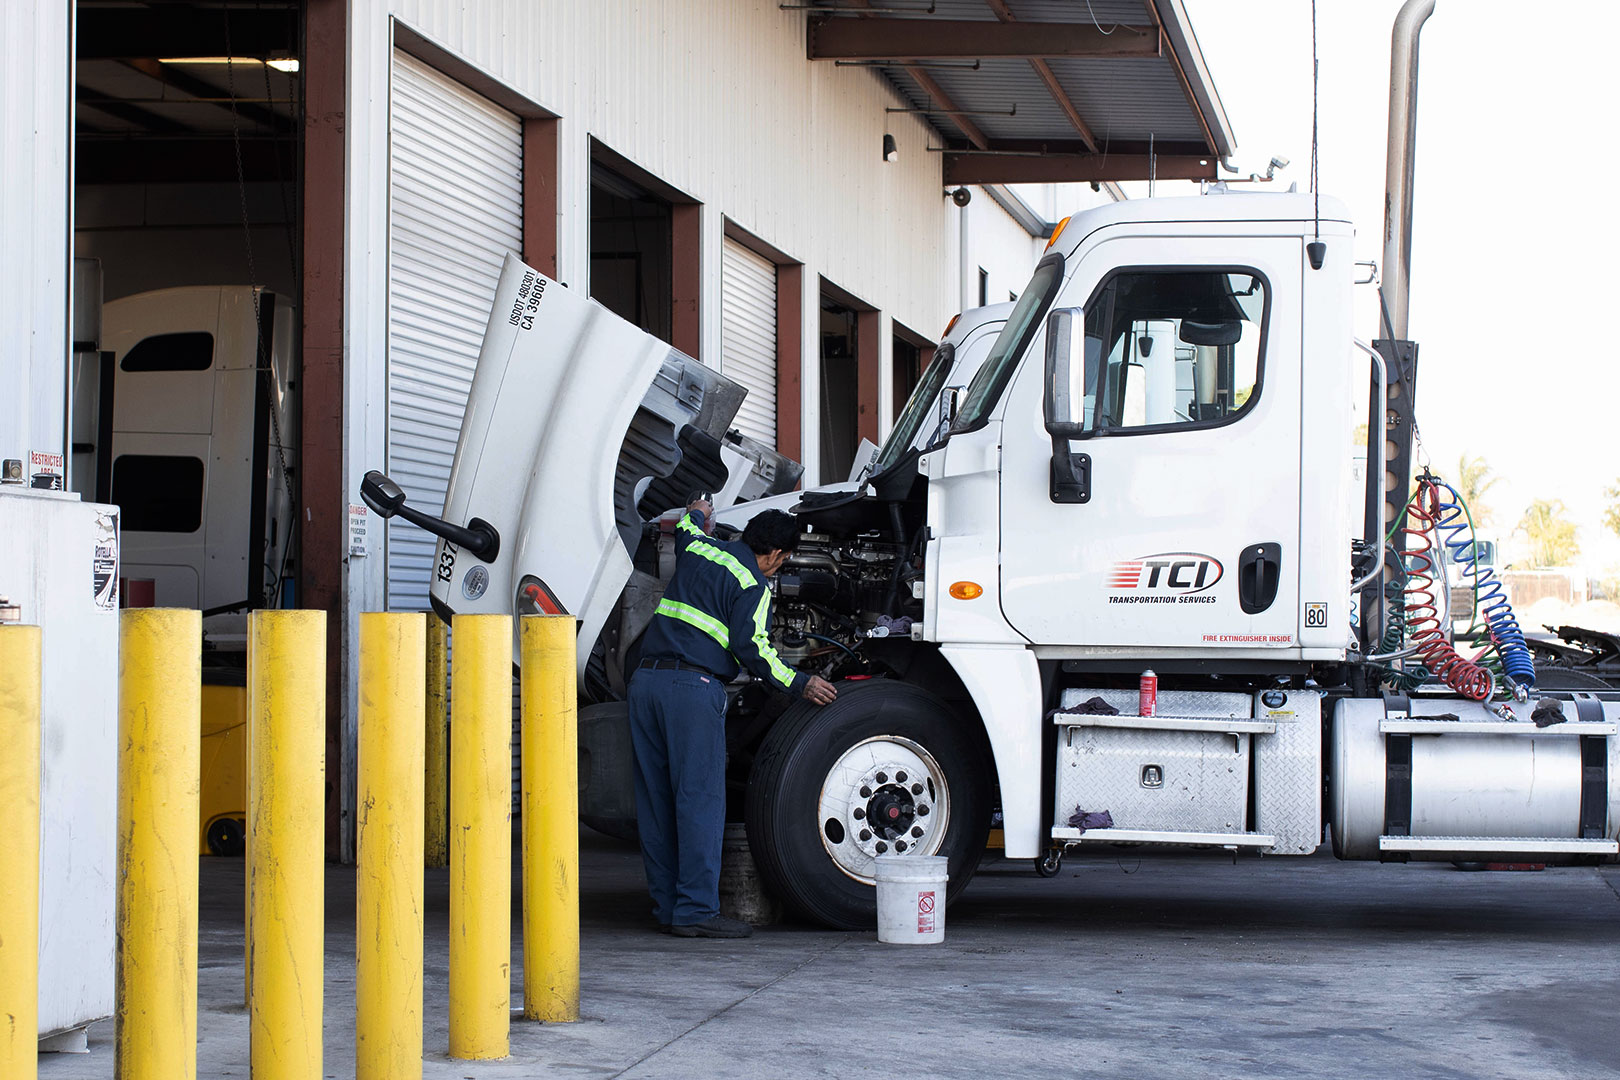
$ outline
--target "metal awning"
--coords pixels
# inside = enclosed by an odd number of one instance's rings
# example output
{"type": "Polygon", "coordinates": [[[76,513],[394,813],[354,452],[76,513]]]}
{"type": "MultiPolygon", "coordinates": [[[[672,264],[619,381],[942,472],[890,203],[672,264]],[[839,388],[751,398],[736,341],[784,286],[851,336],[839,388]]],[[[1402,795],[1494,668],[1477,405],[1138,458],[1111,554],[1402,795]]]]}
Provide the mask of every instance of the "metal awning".
{"type": "Polygon", "coordinates": [[[946,183],[965,184],[1215,178],[1218,161],[1236,145],[1181,0],[834,0],[784,3],[809,10],[809,59],[875,68],[892,84],[905,103],[890,110],[921,115],[939,137],[946,183]]]}

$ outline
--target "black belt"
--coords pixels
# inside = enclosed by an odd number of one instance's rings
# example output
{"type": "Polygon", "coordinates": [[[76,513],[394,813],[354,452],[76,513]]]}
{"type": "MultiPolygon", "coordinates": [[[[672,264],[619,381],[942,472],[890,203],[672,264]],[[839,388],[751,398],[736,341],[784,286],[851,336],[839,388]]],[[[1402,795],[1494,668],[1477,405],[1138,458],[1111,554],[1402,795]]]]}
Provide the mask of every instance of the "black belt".
{"type": "Polygon", "coordinates": [[[718,675],[706,668],[675,658],[650,658],[641,660],[637,669],[658,669],[685,670],[720,679],[718,675]]]}

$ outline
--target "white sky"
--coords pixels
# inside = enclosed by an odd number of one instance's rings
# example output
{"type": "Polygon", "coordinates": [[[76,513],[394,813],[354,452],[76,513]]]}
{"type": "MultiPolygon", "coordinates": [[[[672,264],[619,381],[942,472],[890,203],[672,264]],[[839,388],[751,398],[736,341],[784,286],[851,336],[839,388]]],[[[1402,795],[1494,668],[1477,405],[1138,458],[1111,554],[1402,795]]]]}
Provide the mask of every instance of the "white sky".
{"type": "MultiPolygon", "coordinates": [[[[1620,572],[1620,540],[1602,527],[1603,489],[1620,478],[1620,455],[1613,450],[1620,425],[1620,335],[1607,325],[1620,294],[1620,208],[1604,194],[1620,167],[1612,110],[1620,4],[1606,0],[1534,5],[1487,0],[1440,0],[1421,37],[1410,334],[1420,345],[1417,420],[1434,470],[1451,479],[1459,454],[1483,455],[1501,480],[1488,499],[1496,518],[1484,534],[1505,537],[1532,498],[1562,498],[1578,525],[1583,562],[1592,574],[1620,572]]],[[[1311,33],[1309,0],[1183,0],[1239,145],[1232,160],[1244,173],[1261,172],[1273,154],[1292,159],[1279,181],[1308,189],[1311,123],[1311,33]]],[[[1357,226],[1357,259],[1380,260],[1390,36],[1399,0],[1318,0],[1321,190],[1347,202],[1357,226]]],[[[1377,298],[1371,286],[1357,289],[1358,336],[1369,340],[1377,334],[1377,298]]],[[[1185,194],[1190,184],[1164,182],[1159,195],[1185,194]]],[[[1133,198],[1147,194],[1144,185],[1126,185],[1133,198]]]]}

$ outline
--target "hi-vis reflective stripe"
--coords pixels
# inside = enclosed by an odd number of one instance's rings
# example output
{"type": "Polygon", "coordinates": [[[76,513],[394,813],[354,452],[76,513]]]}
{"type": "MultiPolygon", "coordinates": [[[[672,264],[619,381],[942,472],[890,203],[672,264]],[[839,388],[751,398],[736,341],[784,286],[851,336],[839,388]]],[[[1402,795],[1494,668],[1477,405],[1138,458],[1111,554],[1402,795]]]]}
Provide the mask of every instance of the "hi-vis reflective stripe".
{"type": "Polygon", "coordinates": [[[724,567],[733,575],[744,590],[753,588],[757,583],[757,579],[742,563],[729,553],[709,543],[691,543],[686,551],[724,567]]]}
{"type": "Polygon", "coordinates": [[[713,539],[699,529],[691,519],[690,514],[685,514],[677,524],[677,530],[690,534],[693,540],[701,540],[706,542],[700,545],[689,545],[687,550],[728,570],[745,590],[752,588],[757,584],[757,579],[753,573],[731,554],[718,547],[713,539]]]}
{"type": "Polygon", "coordinates": [[[767,617],[771,594],[768,589],[762,592],[762,596],[754,614],[754,632],[752,639],[761,658],[765,660],[770,669],[772,676],[786,689],[791,689],[795,674],[794,670],[784,664],[770,643],[767,624],[767,617]]]}
{"type": "Polygon", "coordinates": [[[667,599],[661,599],[656,609],[656,613],[684,622],[704,632],[729,651],[729,634],[725,624],[709,615],[689,605],[667,599]]]}

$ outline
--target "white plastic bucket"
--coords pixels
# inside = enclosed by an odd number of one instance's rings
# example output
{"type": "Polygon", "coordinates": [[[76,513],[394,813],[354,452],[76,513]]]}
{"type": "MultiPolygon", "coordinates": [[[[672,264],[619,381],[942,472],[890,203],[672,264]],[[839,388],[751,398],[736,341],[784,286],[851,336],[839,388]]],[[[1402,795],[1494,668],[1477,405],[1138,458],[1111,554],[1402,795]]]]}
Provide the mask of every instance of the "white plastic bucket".
{"type": "Polygon", "coordinates": [[[946,887],[948,879],[947,858],[942,856],[881,855],[877,857],[875,874],[879,941],[900,944],[931,944],[943,941],[945,932],[946,887]]]}

